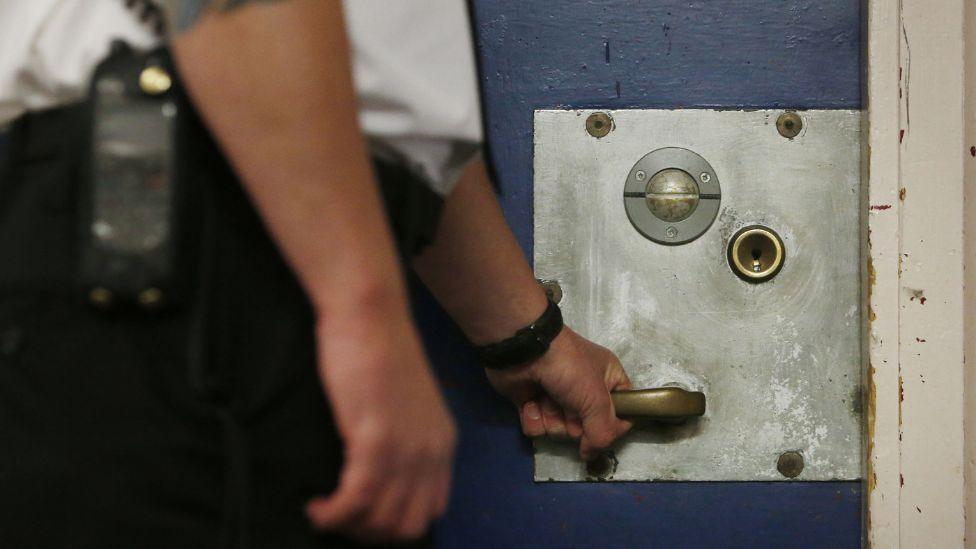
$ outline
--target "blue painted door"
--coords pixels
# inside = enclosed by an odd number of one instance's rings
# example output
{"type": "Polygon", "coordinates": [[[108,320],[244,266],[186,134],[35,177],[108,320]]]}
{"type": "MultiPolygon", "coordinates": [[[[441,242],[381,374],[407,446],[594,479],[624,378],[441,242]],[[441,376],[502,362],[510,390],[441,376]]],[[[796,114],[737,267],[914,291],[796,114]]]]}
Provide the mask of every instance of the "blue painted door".
{"type": "MultiPolygon", "coordinates": [[[[555,107],[618,108],[861,108],[860,34],[861,18],[859,0],[474,0],[474,14],[488,120],[488,136],[505,212],[528,257],[532,256],[532,118],[534,109],[555,107]]],[[[854,547],[860,544],[861,487],[859,482],[691,483],[533,483],[531,445],[521,437],[512,406],[492,393],[459,332],[429,298],[418,290],[417,309],[432,357],[457,418],[461,434],[451,511],[436,532],[441,546],[450,548],[509,547],[854,547]]]]}

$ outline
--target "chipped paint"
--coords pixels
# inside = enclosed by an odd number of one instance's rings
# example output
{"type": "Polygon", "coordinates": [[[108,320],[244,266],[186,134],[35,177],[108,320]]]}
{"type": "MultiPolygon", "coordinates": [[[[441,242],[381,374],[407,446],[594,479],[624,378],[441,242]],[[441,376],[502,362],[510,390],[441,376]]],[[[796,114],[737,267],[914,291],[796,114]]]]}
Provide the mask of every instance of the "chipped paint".
{"type": "Polygon", "coordinates": [[[918,300],[921,305],[924,305],[927,300],[923,289],[917,289],[907,288],[907,290],[911,295],[908,301],[914,301],[918,300]]]}
{"type": "Polygon", "coordinates": [[[893,300],[897,300],[897,354],[891,357],[898,366],[898,439],[880,449],[900,476],[886,491],[893,503],[885,504],[887,527],[897,529],[896,540],[875,532],[889,541],[884,547],[963,547],[965,536],[966,480],[963,470],[965,459],[965,367],[963,362],[965,339],[965,258],[963,251],[967,234],[966,209],[972,202],[967,190],[965,172],[971,149],[960,144],[974,141],[963,133],[971,114],[965,111],[968,70],[961,70],[962,61],[974,51],[965,38],[965,25],[973,24],[970,0],[929,0],[925,2],[899,2],[900,61],[905,67],[905,96],[898,112],[907,134],[897,156],[884,158],[893,168],[894,178],[876,182],[885,189],[904,187],[912,197],[910,207],[902,208],[896,224],[888,227],[888,236],[895,240],[902,263],[893,300]],[[937,193],[930,192],[930,181],[939,181],[937,193]]]}
{"type": "MultiPolygon", "coordinates": [[[[898,464],[897,443],[897,421],[898,277],[902,262],[898,252],[899,222],[901,215],[881,215],[870,210],[870,204],[891,204],[894,197],[900,198],[899,154],[905,142],[907,125],[900,115],[905,93],[905,64],[898,46],[903,38],[900,20],[900,2],[869,0],[866,5],[868,22],[867,65],[867,101],[871,108],[865,113],[869,130],[864,156],[866,187],[863,201],[866,249],[865,306],[868,312],[865,326],[868,361],[865,365],[866,420],[865,529],[867,547],[898,547],[898,464]]],[[[901,210],[892,207],[891,214],[901,210]]]]}

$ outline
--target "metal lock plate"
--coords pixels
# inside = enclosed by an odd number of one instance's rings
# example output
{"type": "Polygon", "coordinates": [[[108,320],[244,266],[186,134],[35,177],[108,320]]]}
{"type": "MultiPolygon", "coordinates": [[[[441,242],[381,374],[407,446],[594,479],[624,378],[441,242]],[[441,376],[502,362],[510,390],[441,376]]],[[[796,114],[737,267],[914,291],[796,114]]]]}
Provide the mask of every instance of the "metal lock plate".
{"type": "MultiPolygon", "coordinates": [[[[675,480],[712,481],[857,479],[861,472],[859,203],[860,193],[860,114],[856,111],[801,111],[802,129],[793,139],[782,136],[775,123],[782,111],[612,110],[613,129],[599,139],[587,132],[585,121],[594,111],[542,110],[535,115],[535,266],[537,277],[558,282],[563,294],[561,305],[567,325],[619,354],[636,389],[674,385],[706,393],[708,405],[704,418],[679,425],[641,425],[614,449],[614,470],[601,477],[610,480],[675,480]],[[635,191],[645,196],[621,200],[621,191],[634,180],[638,163],[652,150],[682,148],[705,160],[721,180],[721,200],[712,200],[718,215],[699,237],[680,245],[663,245],[650,240],[634,227],[625,202],[632,200],[654,219],[648,204],[646,183],[635,191]],[[730,268],[729,243],[741,229],[756,225],[770,228],[782,241],[786,259],[776,276],[760,282],[745,280],[730,268]]],[[[570,443],[537,441],[535,479],[567,481],[594,479],[570,443]]],[[[685,223],[710,202],[699,197],[697,206],[685,223]]],[[[674,179],[664,187],[683,189],[674,179]]],[[[657,174],[649,167],[645,180],[657,174]]]]}

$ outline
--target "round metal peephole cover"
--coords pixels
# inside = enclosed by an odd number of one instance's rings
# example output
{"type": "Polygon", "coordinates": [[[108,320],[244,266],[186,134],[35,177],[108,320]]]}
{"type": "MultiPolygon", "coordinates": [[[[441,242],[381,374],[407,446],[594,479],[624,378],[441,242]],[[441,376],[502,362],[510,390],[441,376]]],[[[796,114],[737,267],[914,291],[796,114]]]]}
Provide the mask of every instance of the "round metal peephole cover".
{"type": "Polygon", "coordinates": [[[769,280],[780,272],[785,262],[785,247],[781,238],[775,231],[767,227],[755,225],[740,229],[730,240],[728,248],[728,260],[731,268],[736,275],[748,282],[758,283],[769,280]]]}
{"type": "Polygon", "coordinates": [[[693,214],[700,201],[700,190],[694,178],[683,170],[671,168],[660,171],[651,178],[646,189],[646,196],[647,206],[656,217],[665,221],[676,222],[686,219],[693,214]]]}
{"type": "Polygon", "coordinates": [[[675,245],[691,242],[706,232],[716,218],[721,203],[721,191],[718,177],[711,165],[697,153],[684,148],[670,147],[655,150],[642,157],[633,167],[627,177],[624,192],[625,210],[632,225],[645,237],[660,244],[675,245]]]}

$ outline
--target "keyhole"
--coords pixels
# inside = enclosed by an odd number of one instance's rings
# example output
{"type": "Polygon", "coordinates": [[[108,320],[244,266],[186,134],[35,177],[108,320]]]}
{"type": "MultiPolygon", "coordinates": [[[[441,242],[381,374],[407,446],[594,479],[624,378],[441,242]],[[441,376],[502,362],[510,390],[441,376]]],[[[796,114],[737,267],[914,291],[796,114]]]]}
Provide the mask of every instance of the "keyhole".
{"type": "Polygon", "coordinates": [[[756,225],[744,228],[734,235],[729,243],[728,257],[730,265],[735,273],[742,278],[750,282],[762,282],[775,276],[783,264],[785,257],[783,242],[777,234],[770,228],[756,225]]]}

